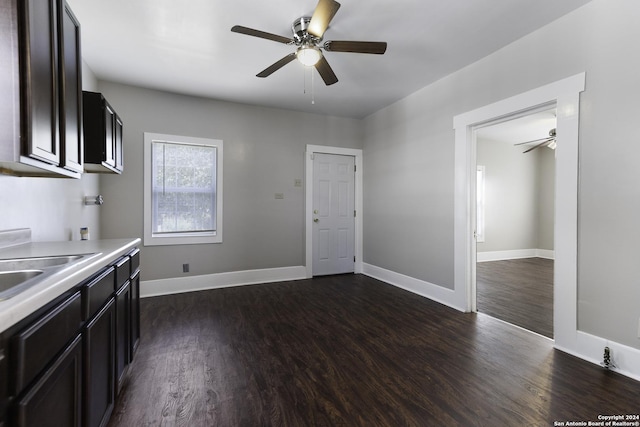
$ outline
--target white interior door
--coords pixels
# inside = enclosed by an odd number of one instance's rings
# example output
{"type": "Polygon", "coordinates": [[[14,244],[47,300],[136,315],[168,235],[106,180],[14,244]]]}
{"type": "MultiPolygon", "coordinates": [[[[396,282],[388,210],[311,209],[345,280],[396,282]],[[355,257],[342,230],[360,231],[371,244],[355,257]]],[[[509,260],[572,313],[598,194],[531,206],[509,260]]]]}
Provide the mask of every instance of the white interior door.
{"type": "Polygon", "coordinates": [[[312,234],[313,244],[313,267],[312,272],[313,276],[354,272],[355,258],[355,158],[351,156],[315,153],[313,159],[313,230],[312,234]]]}

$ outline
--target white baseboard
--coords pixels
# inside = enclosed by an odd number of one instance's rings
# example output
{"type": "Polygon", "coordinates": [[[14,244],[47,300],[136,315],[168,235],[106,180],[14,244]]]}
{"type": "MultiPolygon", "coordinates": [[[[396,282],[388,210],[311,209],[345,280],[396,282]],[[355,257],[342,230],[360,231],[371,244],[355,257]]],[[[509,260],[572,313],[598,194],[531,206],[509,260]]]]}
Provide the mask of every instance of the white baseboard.
{"type": "MultiPolygon", "coordinates": [[[[571,344],[573,348],[568,348],[555,344],[555,348],[589,362],[599,365],[603,361],[604,346],[610,347],[612,363],[616,366],[612,370],[636,380],[640,381],[640,350],[597,337],[577,330],[575,339],[571,344]]],[[[369,264],[363,263],[363,274],[443,304],[460,311],[465,310],[456,303],[456,297],[454,291],[443,287],[369,264]]]]}
{"type": "Polygon", "coordinates": [[[457,300],[454,290],[445,288],[437,285],[408,276],[365,263],[363,263],[363,274],[427,298],[448,306],[462,312],[465,311],[464,307],[460,307],[456,302],[457,300]]]}
{"type": "Polygon", "coordinates": [[[605,346],[610,348],[611,363],[615,366],[610,369],[621,374],[634,379],[640,382],[640,350],[577,330],[574,343],[575,348],[569,348],[556,345],[554,348],[595,364],[601,365],[603,361],[604,351],[605,346]]]}
{"type": "Polygon", "coordinates": [[[298,280],[306,278],[306,270],[304,266],[297,266],[293,267],[288,267],[239,271],[193,276],[142,281],[140,285],[140,297],[149,297],[181,293],[246,285],[285,281],[298,280]]]}
{"type": "Polygon", "coordinates": [[[477,262],[482,262],[504,260],[515,259],[530,258],[535,257],[549,259],[554,259],[554,250],[534,249],[520,249],[518,250],[495,251],[477,252],[477,262]]]}

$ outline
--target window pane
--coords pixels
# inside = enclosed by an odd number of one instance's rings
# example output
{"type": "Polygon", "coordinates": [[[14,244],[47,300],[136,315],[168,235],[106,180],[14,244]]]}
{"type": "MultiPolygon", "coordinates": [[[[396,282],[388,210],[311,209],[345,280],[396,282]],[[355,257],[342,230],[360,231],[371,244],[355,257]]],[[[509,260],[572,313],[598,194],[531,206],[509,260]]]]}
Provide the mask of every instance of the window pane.
{"type": "Polygon", "coordinates": [[[153,141],[152,146],[152,233],[175,233],[209,231],[216,231],[216,159],[217,151],[216,147],[167,142],[153,141]]]}

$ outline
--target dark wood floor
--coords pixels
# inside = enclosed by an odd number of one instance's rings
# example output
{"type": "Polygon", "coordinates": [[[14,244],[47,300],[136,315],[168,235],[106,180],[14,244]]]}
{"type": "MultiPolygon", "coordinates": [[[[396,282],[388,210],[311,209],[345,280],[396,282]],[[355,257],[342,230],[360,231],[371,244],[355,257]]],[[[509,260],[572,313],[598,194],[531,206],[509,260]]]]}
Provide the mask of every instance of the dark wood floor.
{"type": "Polygon", "coordinates": [[[362,275],[346,275],[291,282],[224,289],[144,299],[142,303],[142,340],[129,377],[112,415],[110,426],[497,426],[547,426],[556,421],[596,421],[599,414],[637,414],[640,383],[553,349],[549,340],[481,314],[465,314],[362,275]]]}
{"type": "Polygon", "coordinates": [[[477,264],[476,280],[477,284],[477,307],[478,311],[553,339],[553,274],[554,260],[539,258],[521,259],[483,262],[477,264]]]}

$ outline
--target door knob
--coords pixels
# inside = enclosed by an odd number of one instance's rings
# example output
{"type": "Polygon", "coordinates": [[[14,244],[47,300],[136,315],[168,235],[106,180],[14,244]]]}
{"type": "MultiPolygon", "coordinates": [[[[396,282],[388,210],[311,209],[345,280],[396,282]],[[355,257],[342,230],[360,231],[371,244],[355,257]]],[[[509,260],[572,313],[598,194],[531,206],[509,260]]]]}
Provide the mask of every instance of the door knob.
{"type": "Polygon", "coordinates": [[[313,221],[316,223],[320,222],[319,221],[318,217],[317,219],[316,217],[313,221]]]}

